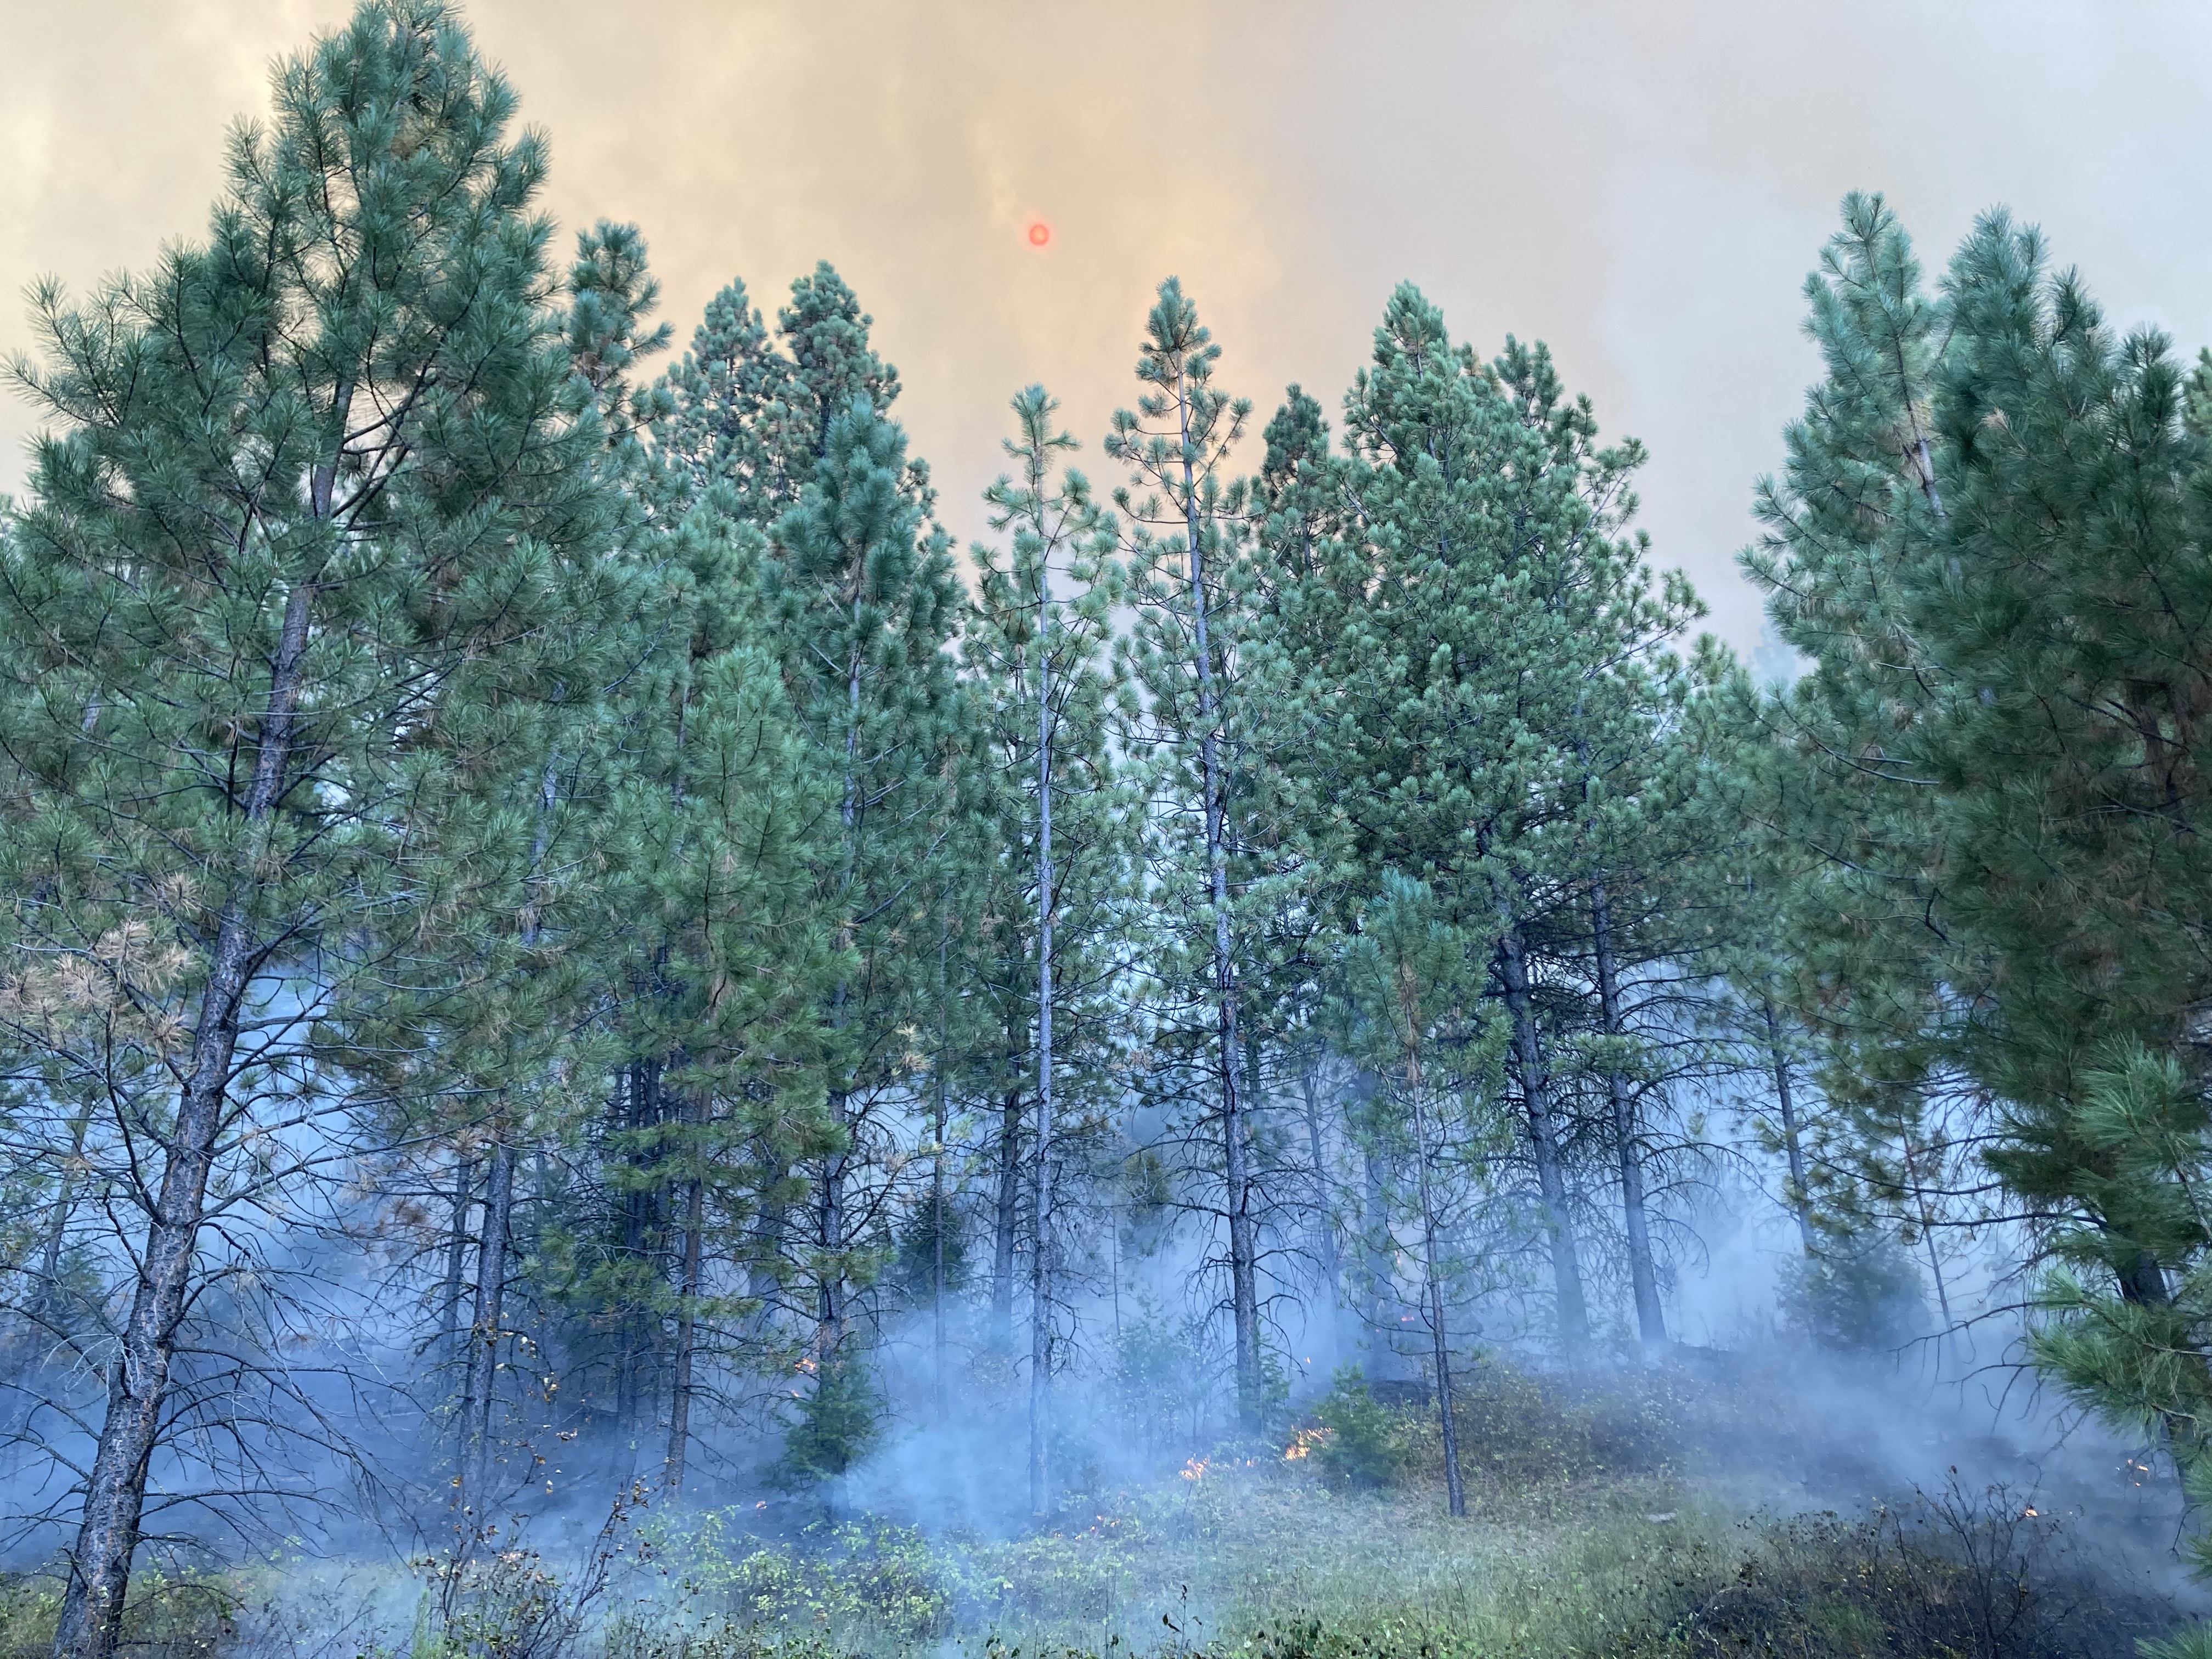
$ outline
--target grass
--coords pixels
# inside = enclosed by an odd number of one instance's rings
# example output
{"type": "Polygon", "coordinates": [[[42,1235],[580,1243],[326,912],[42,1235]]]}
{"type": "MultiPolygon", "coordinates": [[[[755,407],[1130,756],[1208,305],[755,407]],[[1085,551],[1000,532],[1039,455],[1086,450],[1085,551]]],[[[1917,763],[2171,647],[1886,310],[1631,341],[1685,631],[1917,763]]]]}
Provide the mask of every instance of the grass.
{"type": "MultiPolygon", "coordinates": [[[[143,1574],[131,1621],[136,1652],[162,1659],[1046,1659],[1150,1654],[1238,1659],[2132,1659],[2136,1641],[2174,1625],[2168,1607],[2095,1575],[2063,1522],[2030,1514],[2007,1495],[1958,1492],[1857,1518],[1756,1513],[1721,1449],[1756,1448],[1791,1426],[1763,1419],[1726,1390],[1662,1374],[1578,1391],[1498,1367],[1468,1378],[1460,1424],[1470,1478],[1468,1519],[1443,1513],[1437,1431],[1425,1413],[1403,1413],[1397,1484],[1364,1491],[1331,1478],[1326,1458],[1285,1459],[1279,1443],[1224,1449],[1162,1480],[1097,1496],[1057,1526],[1014,1539],[937,1534],[863,1519],[765,1540],[744,1530],[747,1512],[644,1516],[631,1527],[599,1591],[515,1547],[466,1565],[420,1562],[410,1571],[299,1564],[285,1574],[179,1580],[143,1574]]],[[[0,1585],[0,1659],[45,1654],[52,1627],[52,1580],[0,1585]]]]}

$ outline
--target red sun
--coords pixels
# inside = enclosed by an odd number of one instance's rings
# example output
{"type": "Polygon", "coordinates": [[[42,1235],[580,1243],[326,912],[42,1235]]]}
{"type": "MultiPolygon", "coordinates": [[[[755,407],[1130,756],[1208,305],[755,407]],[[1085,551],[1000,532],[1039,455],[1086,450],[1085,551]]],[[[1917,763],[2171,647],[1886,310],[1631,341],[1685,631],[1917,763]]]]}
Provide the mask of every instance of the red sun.
{"type": "Polygon", "coordinates": [[[1052,233],[1049,226],[1041,221],[1030,223],[1026,233],[1029,243],[1033,246],[1042,248],[1050,241],[1052,233]]]}

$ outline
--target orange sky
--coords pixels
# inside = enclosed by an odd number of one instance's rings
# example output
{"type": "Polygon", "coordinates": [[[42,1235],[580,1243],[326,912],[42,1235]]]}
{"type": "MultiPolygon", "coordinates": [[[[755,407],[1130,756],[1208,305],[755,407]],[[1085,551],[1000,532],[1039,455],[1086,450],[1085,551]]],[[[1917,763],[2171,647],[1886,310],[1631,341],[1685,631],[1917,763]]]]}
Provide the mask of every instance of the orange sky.
{"type": "MultiPolygon", "coordinates": [[[[643,226],[681,337],[709,294],[734,274],[771,306],[793,276],[829,257],[856,287],[908,388],[900,407],[960,533],[981,529],[975,495],[997,470],[1006,398],[1033,379],[1056,391],[1094,471],[1108,413],[1128,395],[1137,331],[1153,284],[1179,273],[1226,349],[1221,379],[1269,413],[1291,379],[1335,406],[1393,283],[1411,276],[1442,303],[1455,330],[1489,350],[1508,332],[1547,339],[1611,433],[1634,432],[1653,450],[1642,491],[1660,560],[1690,570],[1733,643],[1758,644],[1758,602],[1733,571],[1753,478],[1778,459],[1778,433],[1814,370],[1796,291],[1847,188],[1886,189],[1936,264],[1979,208],[2000,200],[2045,226],[2062,261],[2080,263],[2116,320],[2162,325],[2193,355],[2212,319],[2212,6],[2180,3],[1063,3],[1057,0],[653,0],[626,9],[568,0],[476,0],[466,13],[555,144],[550,208],[569,227],[605,215],[643,226]],[[1054,231],[1042,252],[1024,234],[1041,216],[1054,231]]],[[[0,290],[147,264],[162,240],[196,234],[217,186],[223,124],[262,109],[268,61],[343,17],[347,0],[0,0],[0,290]]],[[[31,413],[12,397],[0,406],[0,488],[19,488],[31,413]]],[[[0,317],[0,345],[27,343],[20,313],[0,317]]]]}

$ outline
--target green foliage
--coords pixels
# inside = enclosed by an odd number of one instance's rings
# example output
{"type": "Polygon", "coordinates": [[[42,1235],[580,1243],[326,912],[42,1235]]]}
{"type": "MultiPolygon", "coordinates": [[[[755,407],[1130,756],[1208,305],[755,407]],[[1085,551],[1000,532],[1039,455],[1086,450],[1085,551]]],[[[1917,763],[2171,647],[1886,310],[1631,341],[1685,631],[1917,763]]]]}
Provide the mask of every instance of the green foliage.
{"type": "Polygon", "coordinates": [[[848,1472],[878,1441],[881,1431],[882,1398],[863,1357],[850,1348],[815,1366],[814,1384],[799,1402],[797,1418],[786,1430],[784,1453],[775,1474],[778,1482],[791,1491],[808,1491],[833,1480],[848,1472]]]}
{"type": "Polygon", "coordinates": [[[1351,1489],[1372,1489],[1393,1485],[1405,1472],[1411,1453],[1408,1427],[1402,1413],[1376,1401],[1359,1367],[1348,1365],[1336,1372],[1330,1393],[1315,1406],[1313,1414],[1322,1434],[1305,1437],[1298,1443],[1310,1448],[1310,1460],[1332,1482],[1351,1489]]]}
{"type": "Polygon", "coordinates": [[[1781,1268],[1778,1303],[1784,1327],[1823,1346],[1845,1352],[1893,1351],[1927,1332],[1929,1322],[1921,1274],[1893,1233],[1883,1231],[1824,1235],[1805,1255],[1787,1259],[1781,1268]]]}
{"type": "Polygon", "coordinates": [[[1789,884],[1789,927],[1802,942],[1793,990],[1798,1017],[1828,1044],[1824,1079],[1863,1196],[1920,1239],[1947,1221],[1941,1194],[1964,1185],[1961,1149],[1986,1136],[1985,1163],[2023,1204],[2046,1217],[2058,1259],[2038,1356],[2076,1396],[2112,1417],[2168,1423],[2179,1456],[2193,1463],[2207,1382],[2205,1305],[2195,1286],[2212,1244],[2197,1206],[2212,1115],[2197,1020],[2206,997],[2212,866],[2196,829],[2207,805],[2212,696],[2212,455],[2191,385],[2163,335],[2111,330],[2075,272],[2052,270],[2041,234],[1996,211],[1978,220],[1931,296],[1907,238],[1880,197],[1854,197],[1807,293],[1827,374],[1789,433],[1786,471],[1760,487],[1761,544],[1745,556],[1783,635],[1814,665],[1767,714],[1783,739],[1771,756],[1767,798],[1789,884]]]}

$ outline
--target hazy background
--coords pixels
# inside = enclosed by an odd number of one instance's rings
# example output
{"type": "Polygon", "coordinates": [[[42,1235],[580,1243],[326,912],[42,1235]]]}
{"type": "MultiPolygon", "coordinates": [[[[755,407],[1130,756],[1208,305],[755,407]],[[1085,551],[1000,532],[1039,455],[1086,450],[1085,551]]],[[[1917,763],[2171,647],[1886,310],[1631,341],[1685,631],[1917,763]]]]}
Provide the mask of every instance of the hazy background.
{"type": "MultiPolygon", "coordinates": [[[[1455,332],[1491,351],[1507,331],[1548,340],[1611,434],[1637,434],[1654,452],[1642,493],[1662,561],[1686,567],[1711,599],[1717,629],[1747,650],[1759,638],[1758,600],[1734,573],[1752,478],[1778,458],[1778,434],[1814,372],[1796,291],[1848,188],[1886,190],[1936,266],[1979,209],[2001,201],[2046,228],[2061,262],[2079,262],[2116,321],[2165,326],[2191,354],[2212,335],[2212,14],[2207,4],[1204,4],[664,0],[624,8],[569,0],[477,0],[465,13],[555,145],[550,207],[568,230],[602,216],[636,221],[647,233],[681,343],[707,297],[733,274],[772,312],[792,277],[828,257],[856,288],[908,389],[900,406],[960,534],[981,529],[975,495],[997,471],[1006,397],[1033,379],[1057,392],[1095,474],[1107,415],[1130,395],[1134,343],[1154,283],[1180,274],[1225,349],[1223,383],[1255,399],[1255,428],[1296,379],[1334,409],[1394,282],[1410,276],[1442,304],[1455,332]],[[1040,217],[1054,232],[1041,252],[1024,234],[1040,217]]],[[[0,290],[12,297],[44,273],[80,287],[200,229],[217,187],[225,123],[263,112],[268,62],[348,14],[346,0],[0,0],[0,290]]],[[[20,488],[31,413],[12,394],[0,402],[0,489],[20,488]]],[[[18,305],[0,309],[0,346],[28,343],[18,305]]]]}

